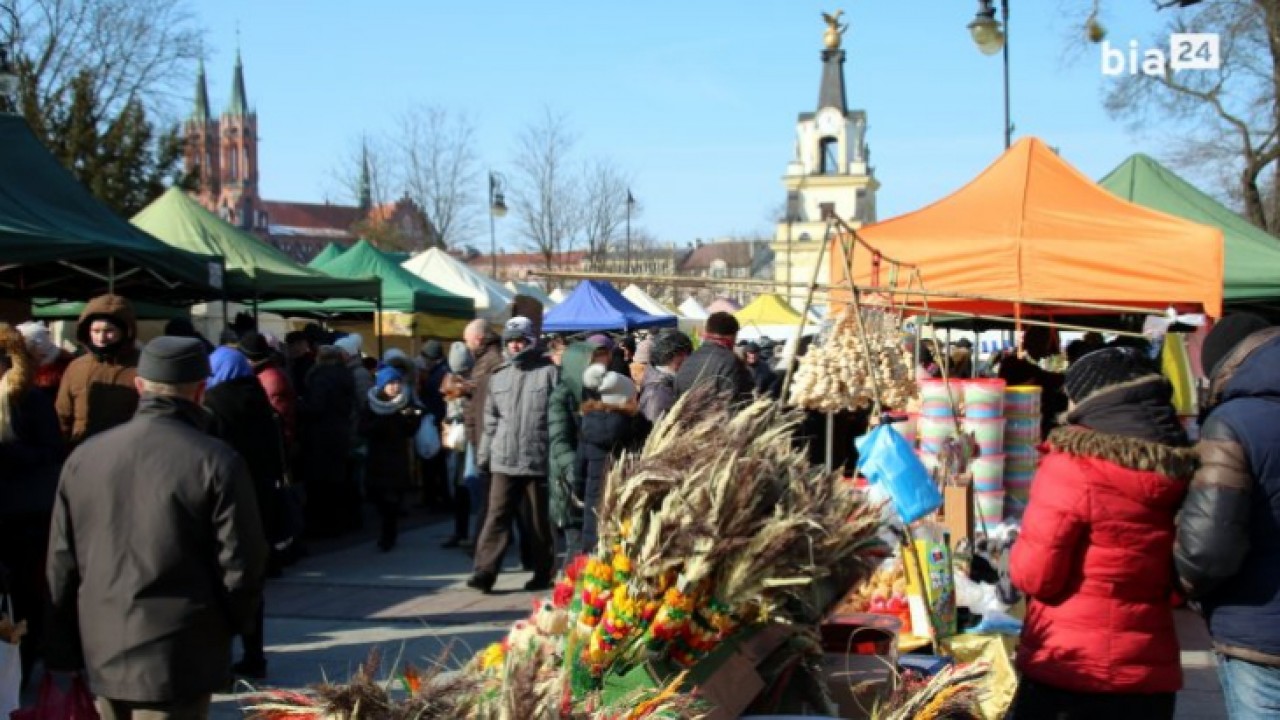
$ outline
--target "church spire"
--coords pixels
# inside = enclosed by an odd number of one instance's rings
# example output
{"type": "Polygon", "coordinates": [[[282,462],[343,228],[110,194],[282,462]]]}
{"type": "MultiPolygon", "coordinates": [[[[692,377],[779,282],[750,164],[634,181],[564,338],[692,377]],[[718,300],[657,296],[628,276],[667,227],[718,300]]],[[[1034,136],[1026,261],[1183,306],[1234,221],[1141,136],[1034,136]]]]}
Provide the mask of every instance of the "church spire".
{"type": "Polygon", "coordinates": [[[358,199],[359,207],[366,215],[372,207],[370,171],[367,148],[367,142],[362,141],[361,171],[358,187],[358,199]]]}
{"type": "Polygon", "coordinates": [[[823,17],[828,26],[824,34],[824,48],[821,55],[823,66],[823,70],[817,110],[829,107],[837,109],[844,115],[847,111],[847,106],[843,68],[845,54],[841,46],[842,38],[848,24],[839,22],[843,11],[837,11],[833,16],[823,13],[823,17]]]}
{"type": "Polygon", "coordinates": [[[205,70],[203,62],[203,58],[200,58],[198,65],[193,113],[192,111],[191,120],[201,123],[208,123],[210,119],[209,105],[205,70]]]}
{"type": "Polygon", "coordinates": [[[235,116],[245,116],[249,113],[247,104],[242,62],[239,47],[237,49],[232,86],[232,92],[226,113],[235,116]]]}

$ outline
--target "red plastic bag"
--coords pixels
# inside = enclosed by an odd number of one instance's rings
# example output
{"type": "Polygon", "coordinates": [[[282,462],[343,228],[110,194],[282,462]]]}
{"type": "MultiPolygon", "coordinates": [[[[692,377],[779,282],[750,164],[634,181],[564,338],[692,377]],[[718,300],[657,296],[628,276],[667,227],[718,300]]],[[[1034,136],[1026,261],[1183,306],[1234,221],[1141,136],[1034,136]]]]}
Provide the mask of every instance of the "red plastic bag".
{"type": "Polygon", "coordinates": [[[35,706],[14,710],[10,715],[10,720],[100,720],[93,698],[83,677],[77,674],[72,681],[69,689],[65,692],[58,687],[50,673],[45,673],[38,692],[38,699],[35,706]]]}

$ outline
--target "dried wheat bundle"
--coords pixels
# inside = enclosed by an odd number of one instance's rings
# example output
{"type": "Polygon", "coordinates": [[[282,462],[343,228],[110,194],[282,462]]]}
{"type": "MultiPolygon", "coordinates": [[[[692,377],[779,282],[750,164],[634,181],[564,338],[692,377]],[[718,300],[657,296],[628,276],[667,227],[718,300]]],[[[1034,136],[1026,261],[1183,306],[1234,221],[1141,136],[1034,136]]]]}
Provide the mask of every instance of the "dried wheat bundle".
{"type": "Polygon", "coordinates": [[[897,314],[880,308],[862,309],[860,324],[858,312],[851,306],[840,313],[825,342],[812,348],[800,361],[791,386],[790,401],[793,405],[822,412],[833,412],[863,408],[875,402],[877,389],[882,406],[903,409],[917,394],[910,358],[902,346],[900,318],[897,314]]]}
{"type": "Polygon", "coordinates": [[[895,698],[889,706],[877,708],[873,715],[874,720],[981,720],[984,716],[979,705],[989,667],[985,662],[959,666],[949,666],[932,677],[927,684],[902,697],[895,698]]]}

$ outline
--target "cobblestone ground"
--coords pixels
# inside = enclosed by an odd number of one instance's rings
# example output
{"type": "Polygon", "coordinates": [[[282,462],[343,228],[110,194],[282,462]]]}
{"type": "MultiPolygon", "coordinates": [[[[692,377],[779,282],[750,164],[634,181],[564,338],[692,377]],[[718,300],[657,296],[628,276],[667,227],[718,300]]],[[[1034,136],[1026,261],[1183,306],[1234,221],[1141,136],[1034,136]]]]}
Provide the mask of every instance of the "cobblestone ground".
{"type": "MultiPolygon", "coordinates": [[[[423,524],[402,534],[400,543],[391,553],[378,553],[371,538],[339,548],[322,549],[287,570],[284,577],[270,581],[266,599],[269,686],[302,687],[324,678],[345,678],[377,645],[388,663],[399,657],[423,664],[453,642],[456,656],[469,659],[473,650],[501,637],[509,623],[526,615],[533,596],[521,589],[531,575],[514,567],[500,577],[495,594],[486,596],[464,587],[471,561],[461,550],[440,550],[439,544],[449,532],[449,524],[442,521],[423,524]]],[[[1198,617],[1182,610],[1178,616],[1187,686],[1179,697],[1177,718],[1200,720],[1225,718],[1208,638],[1198,617]]],[[[243,693],[215,697],[213,716],[222,720],[239,718],[243,693]]]]}

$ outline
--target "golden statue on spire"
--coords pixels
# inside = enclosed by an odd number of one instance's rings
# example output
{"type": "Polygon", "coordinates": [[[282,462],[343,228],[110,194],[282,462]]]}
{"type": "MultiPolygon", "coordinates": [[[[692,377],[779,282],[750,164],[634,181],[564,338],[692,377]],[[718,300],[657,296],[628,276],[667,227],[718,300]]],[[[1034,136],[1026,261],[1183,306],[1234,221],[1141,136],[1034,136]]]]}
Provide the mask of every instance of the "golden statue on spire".
{"type": "Polygon", "coordinates": [[[842,35],[849,25],[846,23],[841,23],[839,18],[843,15],[843,10],[837,10],[833,15],[823,12],[822,16],[827,25],[823,38],[824,45],[826,49],[831,50],[839,49],[842,41],[842,35]]]}

